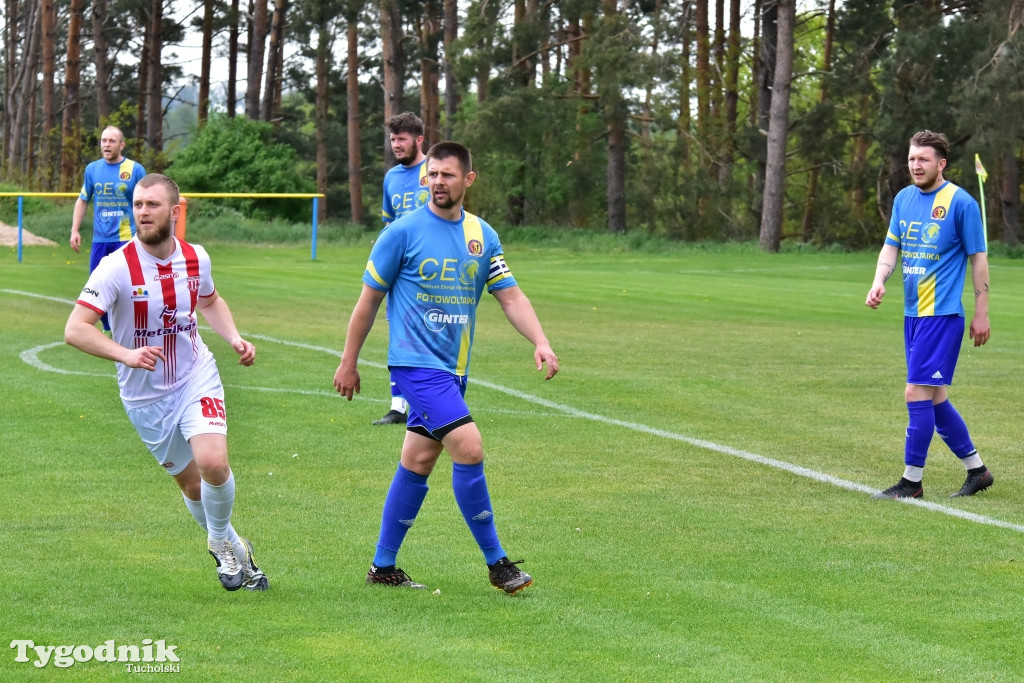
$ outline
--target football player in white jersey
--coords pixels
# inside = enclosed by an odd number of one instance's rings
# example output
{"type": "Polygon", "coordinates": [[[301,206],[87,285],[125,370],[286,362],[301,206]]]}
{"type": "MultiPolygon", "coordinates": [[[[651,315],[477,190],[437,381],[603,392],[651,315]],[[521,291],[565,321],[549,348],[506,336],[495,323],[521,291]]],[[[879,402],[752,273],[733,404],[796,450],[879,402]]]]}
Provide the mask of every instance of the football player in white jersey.
{"type": "Polygon", "coordinates": [[[249,366],[255,362],[256,348],[240,336],[227,303],[218,296],[210,272],[210,259],[204,248],[175,239],[172,226],[180,211],[178,186],[164,175],[151,174],[138,181],[132,202],[137,235],[122,248],[104,258],[92,273],[67,322],[64,341],[86,353],[116,362],[120,395],[130,420],[153,455],[181,488],[187,509],[208,535],[208,550],[215,560],[220,581],[225,589],[267,590],[268,580],[255,563],[251,543],[237,534],[230,522],[236,485],[228,460],[224,391],[214,359],[199,335],[196,312],[238,352],[240,365],[249,366]],[[107,313],[113,331],[109,339],[95,325],[107,313]]]}

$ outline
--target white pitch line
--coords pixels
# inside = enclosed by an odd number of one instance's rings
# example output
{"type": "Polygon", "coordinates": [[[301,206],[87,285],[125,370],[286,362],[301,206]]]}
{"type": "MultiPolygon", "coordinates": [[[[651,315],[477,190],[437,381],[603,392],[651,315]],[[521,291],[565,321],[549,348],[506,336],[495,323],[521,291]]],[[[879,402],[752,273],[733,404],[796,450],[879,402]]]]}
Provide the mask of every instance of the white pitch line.
{"type": "MultiPolygon", "coordinates": [[[[781,470],[822,483],[865,494],[874,494],[877,489],[794,464],[693,437],[633,422],[621,420],[587,412],[540,397],[479,379],[473,379],[473,384],[509,395],[537,406],[542,406],[569,416],[601,423],[680,442],[699,448],[746,460],[761,465],[781,470]]],[[[931,502],[914,499],[901,499],[897,502],[920,507],[963,520],[1024,533],[1024,526],[931,502]]],[[[341,351],[331,348],[286,340],[259,334],[245,334],[246,337],[329,354],[340,357],[341,351]]],[[[62,344],[58,342],[22,352],[22,359],[35,367],[65,374],[96,374],[61,370],[37,360],[38,351],[62,344]],[[26,353],[35,358],[36,364],[25,359],[26,353]]],[[[63,299],[3,288],[2,292],[40,298],[68,304],[75,303],[63,299]]],[[[379,369],[386,369],[386,364],[361,360],[367,366],[379,369]]]]}

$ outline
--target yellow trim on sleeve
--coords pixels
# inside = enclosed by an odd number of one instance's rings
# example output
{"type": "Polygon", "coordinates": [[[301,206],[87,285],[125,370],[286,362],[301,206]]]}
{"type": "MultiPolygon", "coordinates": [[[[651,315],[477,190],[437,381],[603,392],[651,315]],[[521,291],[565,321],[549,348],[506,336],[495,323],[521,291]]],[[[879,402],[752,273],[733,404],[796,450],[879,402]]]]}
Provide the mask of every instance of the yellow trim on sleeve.
{"type": "Polygon", "coordinates": [[[385,288],[389,287],[389,283],[379,276],[371,259],[370,261],[367,262],[366,271],[373,279],[376,282],[380,285],[385,288]]]}

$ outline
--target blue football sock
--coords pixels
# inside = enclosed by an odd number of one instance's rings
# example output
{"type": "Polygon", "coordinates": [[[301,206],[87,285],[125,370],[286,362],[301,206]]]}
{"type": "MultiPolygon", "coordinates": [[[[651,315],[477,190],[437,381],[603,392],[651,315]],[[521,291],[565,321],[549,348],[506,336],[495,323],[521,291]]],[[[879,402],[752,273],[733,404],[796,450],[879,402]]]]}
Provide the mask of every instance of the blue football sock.
{"type": "Polygon", "coordinates": [[[956,409],[952,405],[948,400],[934,406],[935,426],[937,432],[953,453],[960,459],[966,458],[974,452],[975,448],[968,431],[966,424],[956,409]]]}
{"type": "Polygon", "coordinates": [[[373,562],[377,567],[387,567],[395,565],[397,555],[406,534],[411,527],[421,507],[428,490],[427,477],[415,473],[399,465],[385,499],[379,538],[373,562]]]}
{"type": "Polygon", "coordinates": [[[493,512],[484,474],[483,462],[473,465],[453,463],[452,484],[456,501],[465,520],[484,555],[487,564],[493,564],[505,556],[497,535],[493,512]]]}
{"type": "Polygon", "coordinates": [[[935,428],[935,414],[931,400],[908,402],[909,422],[906,435],[905,452],[905,465],[924,467],[935,428]]]}

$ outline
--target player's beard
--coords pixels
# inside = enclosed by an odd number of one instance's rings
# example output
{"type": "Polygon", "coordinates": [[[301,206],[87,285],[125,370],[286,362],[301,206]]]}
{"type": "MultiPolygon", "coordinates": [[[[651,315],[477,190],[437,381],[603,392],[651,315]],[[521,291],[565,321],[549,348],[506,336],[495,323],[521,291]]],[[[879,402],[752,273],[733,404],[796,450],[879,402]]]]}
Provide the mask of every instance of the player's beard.
{"type": "Polygon", "coordinates": [[[395,156],[396,163],[406,166],[410,165],[411,163],[415,161],[417,154],[417,149],[414,147],[410,147],[403,156],[395,156]]]}
{"type": "Polygon", "coordinates": [[[171,235],[171,224],[169,219],[162,224],[151,224],[137,226],[136,235],[141,243],[152,246],[161,244],[169,239],[171,235]]]}
{"type": "Polygon", "coordinates": [[[443,199],[439,200],[436,195],[432,195],[432,201],[435,206],[441,209],[451,209],[457,206],[461,206],[462,200],[464,195],[464,191],[457,196],[453,195],[451,188],[445,188],[446,195],[443,199]]]}

